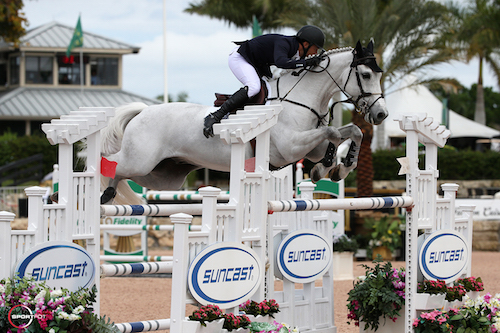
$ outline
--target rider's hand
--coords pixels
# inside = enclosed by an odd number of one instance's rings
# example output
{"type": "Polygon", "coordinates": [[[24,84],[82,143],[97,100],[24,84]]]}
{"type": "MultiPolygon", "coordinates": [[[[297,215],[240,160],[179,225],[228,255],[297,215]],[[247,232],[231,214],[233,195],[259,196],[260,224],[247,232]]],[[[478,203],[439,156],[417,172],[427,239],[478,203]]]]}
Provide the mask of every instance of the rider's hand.
{"type": "Polygon", "coordinates": [[[320,63],[322,59],[320,56],[314,56],[305,60],[305,66],[307,67],[311,66],[312,67],[318,66],[320,63]]]}

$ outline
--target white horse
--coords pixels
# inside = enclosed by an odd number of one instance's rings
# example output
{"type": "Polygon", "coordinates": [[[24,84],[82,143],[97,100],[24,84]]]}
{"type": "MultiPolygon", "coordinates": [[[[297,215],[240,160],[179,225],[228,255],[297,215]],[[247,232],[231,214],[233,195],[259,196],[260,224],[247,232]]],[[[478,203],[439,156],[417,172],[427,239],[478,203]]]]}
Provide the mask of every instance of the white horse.
{"type": "MultiPolygon", "coordinates": [[[[275,167],[281,167],[305,158],[317,163],[310,175],[315,181],[329,174],[333,181],[343,179],[356,167],[362,136],[361,130],[353,124],[337,128],[328,125],[329,115],[329,103],[334,93],[341,91],[349,98],[345,101],[354,104],[357,111],[363,113],[366,121],[373,124],[380,124],[388,115],[380,85],[381,71],[376,64],[372,42],[364,49],[359,42],[355,49],[347,48],[326,51],[319,66],[311,69],[289,70],[269,81],[270,89],[269,104],[281,103],[283,108],[276,125],[271,129],[270,150],[270,164],[275,167]],[[334,164],[336,148],[347,139],[353,140],[346,160],[338,165],[334,164]]],[[[101,153],[106,159],[117,162],[115,178],[109,180],[108,187],[101,198],[101,203],[105,203],[114,198],[118,184],[125,179],[131,179],[140,185],[154,190],[176,190],[180,188],[191,171],[202,168],[224,171],[230,171],[230,147],[217,137],[206,139],[203,134],[203,121],[210,107],[188,103],[172,103],[148,106],[142,103],[134,103],[117,108],[115,116],[103,131],[101,153]]],[[[247,158],[253,157],[252,147],[249,143],[246,150],[247,158]]],[[[128,187],[120,186],[118,193],[128,187]]]]}

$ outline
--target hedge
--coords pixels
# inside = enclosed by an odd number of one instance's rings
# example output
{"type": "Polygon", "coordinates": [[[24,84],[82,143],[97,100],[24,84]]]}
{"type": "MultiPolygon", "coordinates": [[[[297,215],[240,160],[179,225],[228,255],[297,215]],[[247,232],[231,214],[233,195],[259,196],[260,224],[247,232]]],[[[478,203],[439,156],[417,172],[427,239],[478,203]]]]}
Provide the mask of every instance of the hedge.
{"type": "MultiPolygon", "coordinates": [[[[493,179],[500,179],[500,153],[489,150],[484,152],[467,150],[460,151],[446,148],[438,150],[438,168],[440,172],[439,178],[446,180],[470,180],[493,179]]],[[[380,150],[373,152],[374,180],[400,180],[405,178],[402,176],[397,176],[400,166],[396,158],[405,156],[405,152],[402,148],[395,150],[380,150]]],[[[419,168],[424,169],[424,155],[419,155],[419,168]]]]}

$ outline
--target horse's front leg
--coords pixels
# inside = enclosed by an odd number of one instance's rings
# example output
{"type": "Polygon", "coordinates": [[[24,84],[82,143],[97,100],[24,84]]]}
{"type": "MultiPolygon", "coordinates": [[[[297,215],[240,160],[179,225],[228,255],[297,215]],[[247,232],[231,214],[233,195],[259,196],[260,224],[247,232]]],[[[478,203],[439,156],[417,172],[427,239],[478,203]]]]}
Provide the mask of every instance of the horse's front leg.
{"type": "Polygon", "coordinates": [[[332,181],[338,181],[346,178],[349,173],[357,167],[358,158],[360,149],[361,143],[363,136],[361,129],[355,125],[351,124],[342,127],[338,129],[341,134],[342,138],[346,138],[343,141],[348,138],[352,139],[351,140],[351,144],[344,162],[337,165],[330,171],[329,176],[332,181]]]}

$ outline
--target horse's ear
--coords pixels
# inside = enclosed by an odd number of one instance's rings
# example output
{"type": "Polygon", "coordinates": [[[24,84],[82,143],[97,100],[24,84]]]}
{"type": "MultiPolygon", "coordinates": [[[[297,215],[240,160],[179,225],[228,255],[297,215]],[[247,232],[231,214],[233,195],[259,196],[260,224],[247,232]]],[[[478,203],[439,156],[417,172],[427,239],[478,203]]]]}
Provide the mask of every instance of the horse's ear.
{"type": "Polygon", "coordinates": [[[374,54],[373,50],[374,48],[373,42],[371,39],[367,46],[367,50],[372,54],[374,54]]]}
{"type": "Polygon", "coordinates": [[[355,52],[358,57],[362,57],[363,55],[363,48],[361,44],[360,40],[358,40],[355,48],[355,52]]]}

